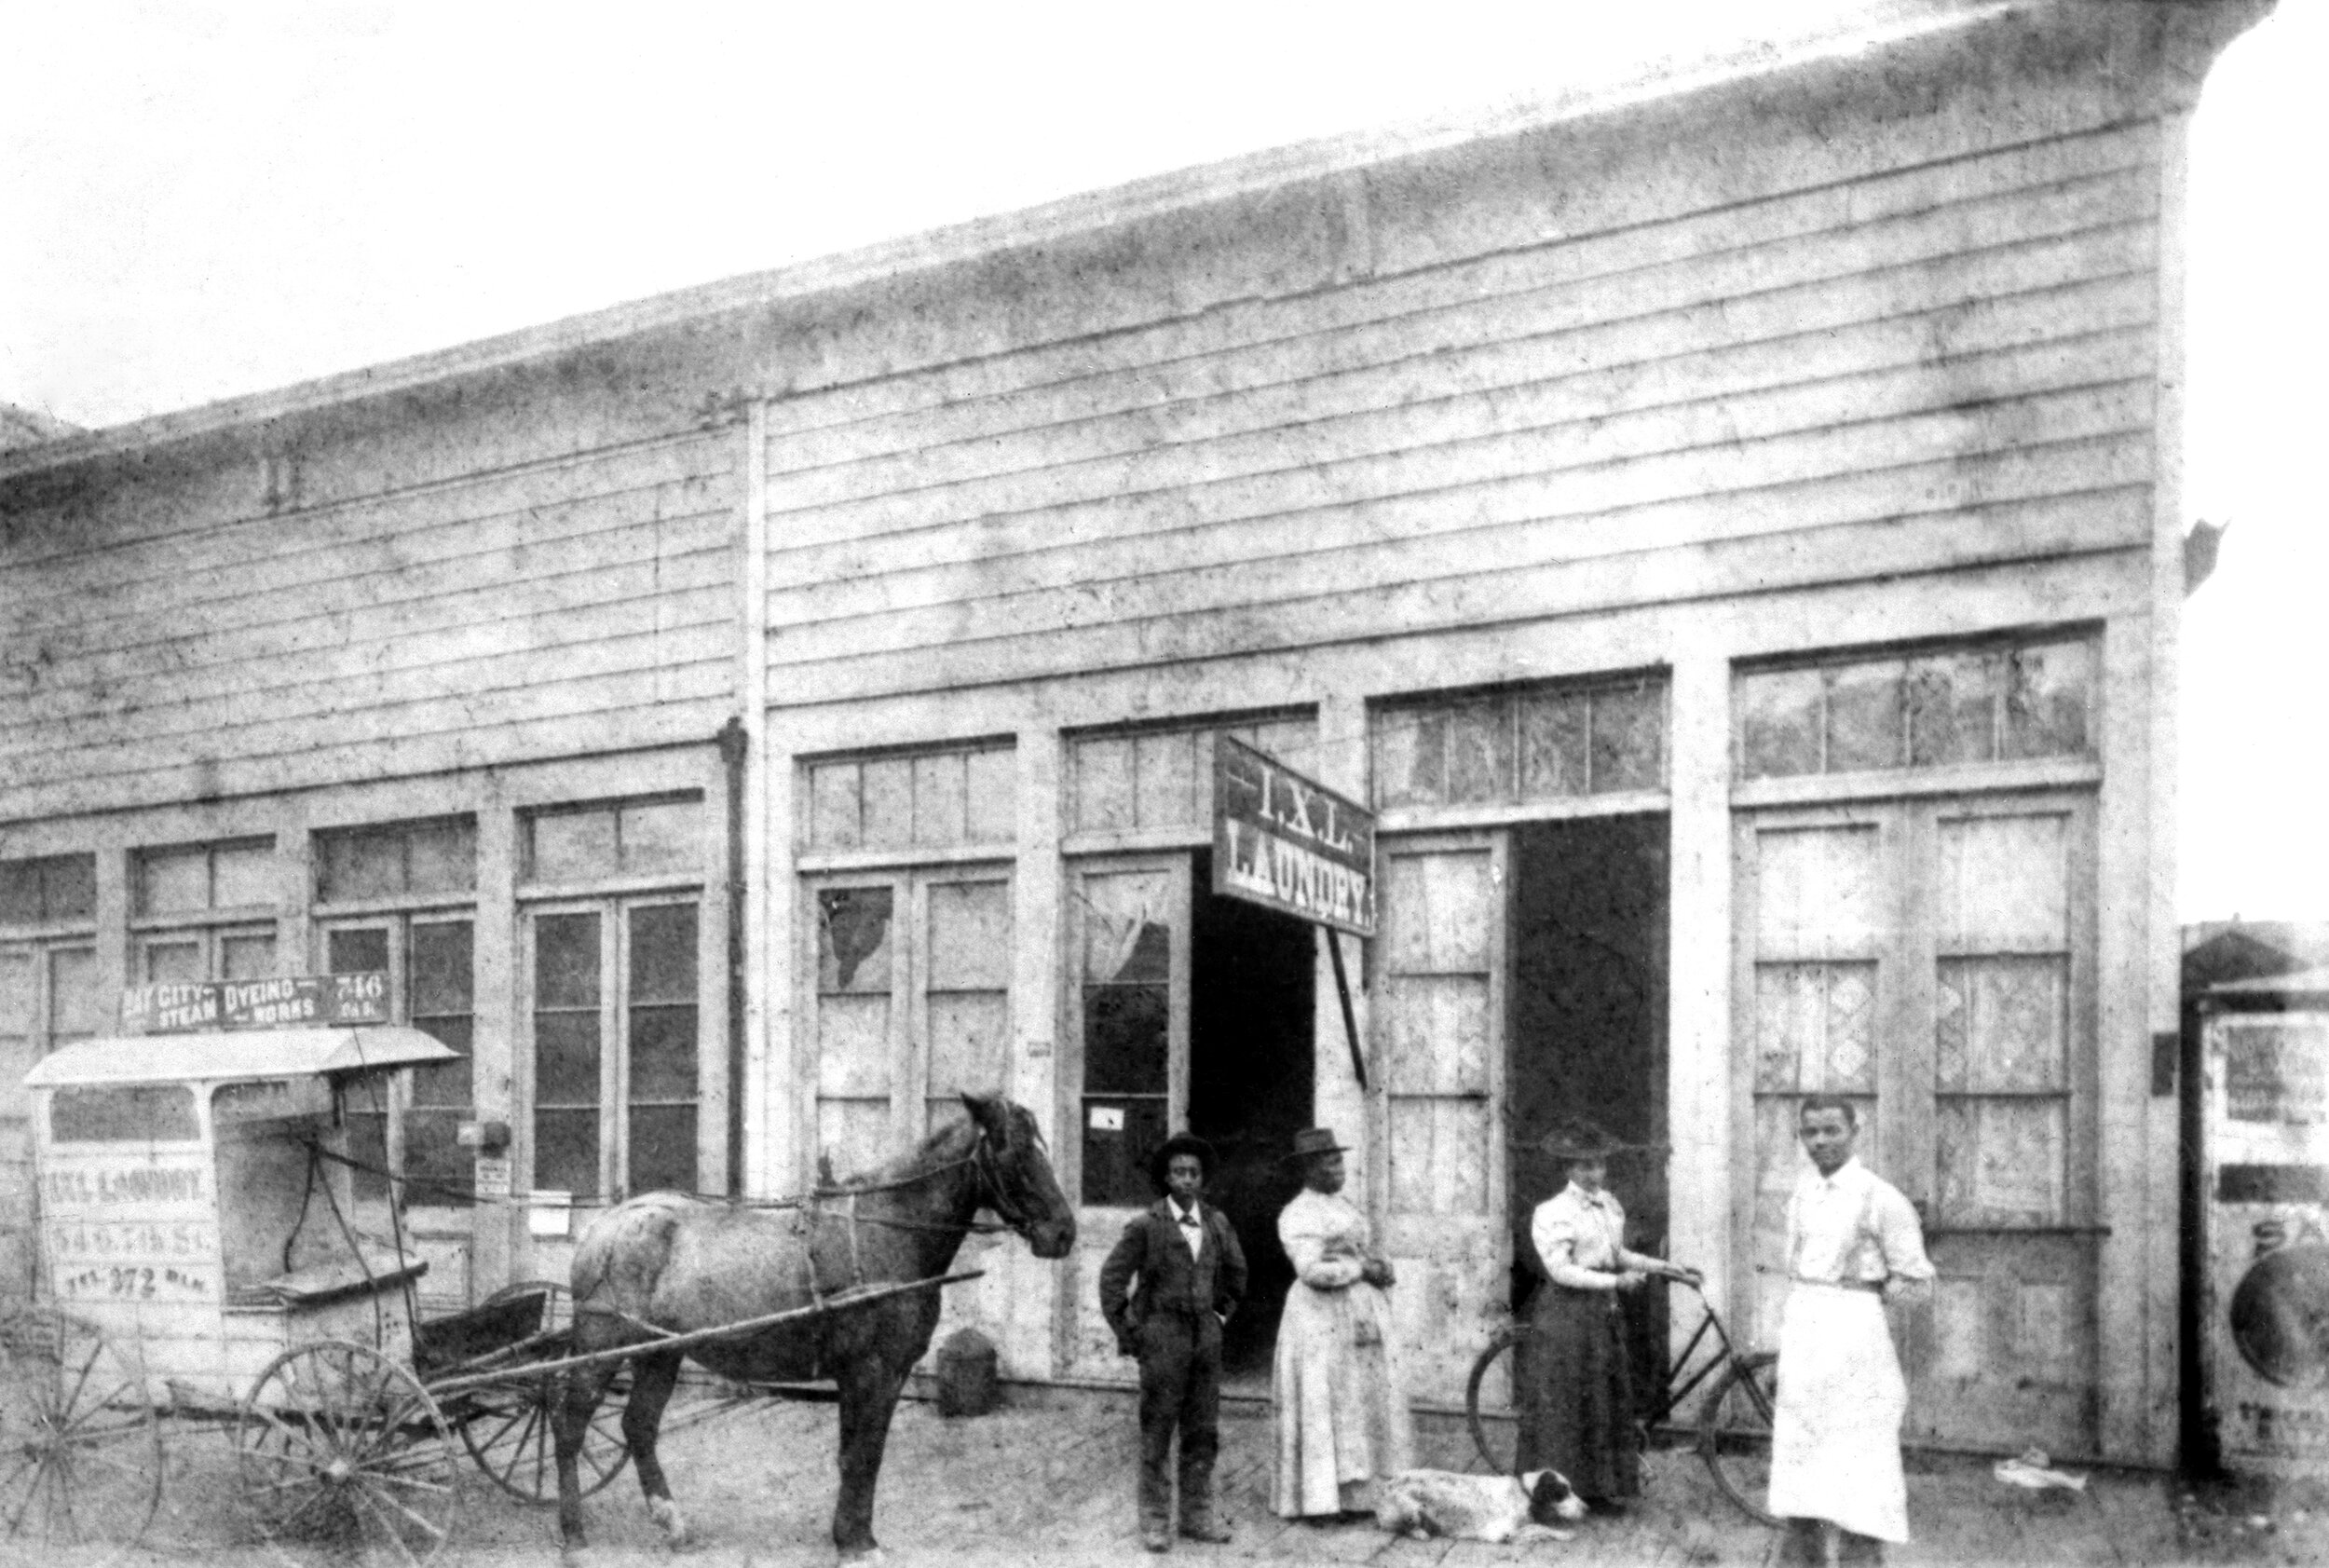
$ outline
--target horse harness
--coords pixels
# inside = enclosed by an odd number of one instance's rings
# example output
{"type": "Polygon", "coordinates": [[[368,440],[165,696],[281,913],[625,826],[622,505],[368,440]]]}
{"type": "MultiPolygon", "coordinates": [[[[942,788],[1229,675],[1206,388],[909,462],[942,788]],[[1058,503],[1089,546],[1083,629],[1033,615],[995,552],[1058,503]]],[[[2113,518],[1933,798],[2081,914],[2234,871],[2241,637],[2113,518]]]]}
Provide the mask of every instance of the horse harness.
{"type": "Polygon", "coordinates": [[[955,1227],[878,1216],[859,1216],[857,1209],[860,1196],[911,1187],[968,1164],[975,1168],[982,1186],[980,1207],[990,1207],[1005,1221],[1001,1227],[985,1227],[973,1223],[968,1230],[987,1232],[1020,1228],[1030,1222],[1024,1209],[1006,1197],[991,1140],[983,1127],[970,1153],[897,1181],[850,1189],[817,1188],[797,1202],[796,1232],[801,1237],[805,1281],[812,1305],[822,1310],[828,1302],[818,1271],[815,1246],[819,1223],[828,1219],[843,1219],[848,1225],[850,1275],[845,1290],[866,1286],[859,1237],[860,1223],[912,1230],[951,1230],[955,1227]],[[838,1215],[830,1214],[826,1207],[829,1200],[846,1196],[848,1207],[838,1215]]]}

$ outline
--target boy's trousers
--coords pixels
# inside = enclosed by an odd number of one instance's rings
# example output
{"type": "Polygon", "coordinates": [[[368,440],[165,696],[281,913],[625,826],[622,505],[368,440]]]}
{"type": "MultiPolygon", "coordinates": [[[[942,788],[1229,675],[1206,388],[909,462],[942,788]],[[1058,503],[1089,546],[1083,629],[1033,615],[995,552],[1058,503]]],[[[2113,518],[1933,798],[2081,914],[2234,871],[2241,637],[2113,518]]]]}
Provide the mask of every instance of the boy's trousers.
{"type": "Polygon", "coordinates": [[[1179,1436],[1178,1473],[1179,1521],[1193,1526],[1211,1518],[1211,1481],[1218,1448],[1222,1327],[1213,1312],[1163,1310],[1151,1313],[1139,1327],[1141,1465],[1138,1508],[1143,1525],[1170,1525],[1174,1516],[1166,1463],[1176,1429],[1179,1436]]]}

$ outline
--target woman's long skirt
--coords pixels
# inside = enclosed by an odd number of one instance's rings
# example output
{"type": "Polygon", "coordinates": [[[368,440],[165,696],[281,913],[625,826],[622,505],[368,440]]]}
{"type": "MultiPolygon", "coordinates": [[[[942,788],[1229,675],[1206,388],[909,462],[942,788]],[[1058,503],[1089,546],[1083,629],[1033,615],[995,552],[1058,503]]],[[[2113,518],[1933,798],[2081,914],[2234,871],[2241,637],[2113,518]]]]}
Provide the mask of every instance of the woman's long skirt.
{"type": "Polygon", "coordinates": [[[1532,1299],[1519,1394],[1519,1470],[1551,1468],[1566,1476],[1574,1493],[1589,1501],[1615,1501],[1640,1494],[1641,1463],[1622,1316],[1615,1292],[1579,1290],[1547,1283],[1532,1299]]]}

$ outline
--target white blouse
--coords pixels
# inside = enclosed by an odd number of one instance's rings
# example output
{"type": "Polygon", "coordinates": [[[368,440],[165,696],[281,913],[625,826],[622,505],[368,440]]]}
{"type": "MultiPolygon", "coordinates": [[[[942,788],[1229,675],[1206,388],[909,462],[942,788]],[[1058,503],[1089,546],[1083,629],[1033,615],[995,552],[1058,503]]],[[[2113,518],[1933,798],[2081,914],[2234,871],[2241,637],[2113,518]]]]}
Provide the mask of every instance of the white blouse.
{"type": "Polygon", "coordinates": [[[1614,1290],[1619,1270],[1653,1268],[1655,1261],[1623,1248],[1625,1216],[1621,1204],[1606,1190],[1589,1193],[1572,1181],[1559,1193],[1536,1207],[1532,1218],[1532,1240],[1552,1281],[1570,1288],[1614,1290]]]}

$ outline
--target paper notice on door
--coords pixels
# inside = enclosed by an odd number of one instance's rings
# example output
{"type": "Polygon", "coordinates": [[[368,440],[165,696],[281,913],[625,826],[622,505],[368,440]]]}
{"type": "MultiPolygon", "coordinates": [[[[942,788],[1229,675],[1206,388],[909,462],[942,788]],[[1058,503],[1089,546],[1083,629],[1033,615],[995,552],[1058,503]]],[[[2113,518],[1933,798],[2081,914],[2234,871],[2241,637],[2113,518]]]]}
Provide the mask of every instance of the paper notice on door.
{"type": "Polygon", "coordinates": [[[1124,1125],[1124,1111],[1119,1107],[1092,1107],[1088,1113],[1088,1125],[1092,1130],[1109,1132],[1123,1132],[1124,1125]]]}

